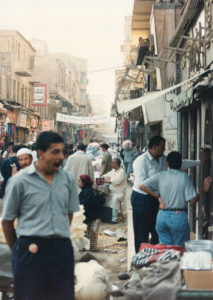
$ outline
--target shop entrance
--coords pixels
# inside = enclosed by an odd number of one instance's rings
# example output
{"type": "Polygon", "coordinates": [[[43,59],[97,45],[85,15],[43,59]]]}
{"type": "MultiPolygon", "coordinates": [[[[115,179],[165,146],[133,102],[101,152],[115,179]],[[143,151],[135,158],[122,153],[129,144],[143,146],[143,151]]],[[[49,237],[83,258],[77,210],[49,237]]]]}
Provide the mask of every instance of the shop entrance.
{"type": "Polygon", "coordinates": [[[200,183],[201,197],[199,205],[199,237],[206,239],[213,239],[213,185],[211,185],[209,192],[206,194],[202,193],[202,187],[203,181],[205,177],[210,176],[213,178],[213,136],[212,111],[210,105],[206,109],[205,113],[204,142],[204,149],[201,150],[201,156],[200,183]]]}

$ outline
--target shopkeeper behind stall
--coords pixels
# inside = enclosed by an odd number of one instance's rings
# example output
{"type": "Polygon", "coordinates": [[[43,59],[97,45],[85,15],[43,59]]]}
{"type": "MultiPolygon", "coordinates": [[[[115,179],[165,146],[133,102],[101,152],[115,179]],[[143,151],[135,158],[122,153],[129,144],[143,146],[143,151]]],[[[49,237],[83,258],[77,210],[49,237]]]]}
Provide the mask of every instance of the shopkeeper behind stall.
{"type": "MultiPolygon", "coordinates": [[[[168,245],[177,245],[184,248],[184,242],[190,240],[190,231],[187,214],[187,202],[193,203],[199,199],[201,195],[197,194],[189,176],[184,172],[180,171],[182,160],[181,154],[175,151],[170,153],[167,157],[168,170],[160,172],[146,180],[140,185],[140,189],[159,200],[160,205],[160,209],[157,216],[156,229],[161,243],[168,245]]],[[[204,192],[207,192],[211,183],[211,179],[209,177],[204,180],[204,192]]]]}

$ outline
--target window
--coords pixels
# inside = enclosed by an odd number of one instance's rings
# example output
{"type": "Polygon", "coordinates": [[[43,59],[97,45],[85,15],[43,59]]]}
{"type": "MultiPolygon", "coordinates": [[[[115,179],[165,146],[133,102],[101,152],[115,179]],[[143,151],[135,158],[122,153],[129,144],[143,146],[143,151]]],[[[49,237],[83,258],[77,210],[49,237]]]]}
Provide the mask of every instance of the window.
{"type": "Polygon", "coordinates": [[[17,84],[17,102],[19,102],[19,81],[17,84]]]}
{"type": "Polygon", "coordinates": [[[80,95],[80,105],[86,105],[86,90],[81,90],[80,95]]]}
{"type": "Polygon", "coordinates": [[[13,84],[13,99],[16,99],[16,82],[14,79],[13,84]]]}
{"type": "Polygon", "coordinates": [[[86,73],[81,73],[81,84],[85,84],[83,85],[87,84],[87,78],[86,73]]]}
{"type": "Polygon", "coordinates": [[[22,85],[21,92],[21,102],[24,106],[24,85],[22,85]]]}

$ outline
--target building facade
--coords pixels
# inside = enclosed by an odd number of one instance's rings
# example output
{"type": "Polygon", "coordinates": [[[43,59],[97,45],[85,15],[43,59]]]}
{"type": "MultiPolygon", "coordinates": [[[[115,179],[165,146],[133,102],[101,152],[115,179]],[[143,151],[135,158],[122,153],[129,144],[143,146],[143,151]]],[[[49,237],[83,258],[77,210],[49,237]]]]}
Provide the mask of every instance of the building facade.
{"type": "Polygon", "coordinates": [[[6,127],[6,135],[5,140],[12,140],[16,142],[25,142],[28,140],[34,140],[37,134],[39,119],[39,115],[33,110],[31,105],[33,100],[34,69],[34,57],[35,51],[31,44],[17,31],[1,30],[0,33],[0,67],[1,65],[0,74],[0,98],[1,102],[7,110],[6,118],[4,124],[6,127]]]}

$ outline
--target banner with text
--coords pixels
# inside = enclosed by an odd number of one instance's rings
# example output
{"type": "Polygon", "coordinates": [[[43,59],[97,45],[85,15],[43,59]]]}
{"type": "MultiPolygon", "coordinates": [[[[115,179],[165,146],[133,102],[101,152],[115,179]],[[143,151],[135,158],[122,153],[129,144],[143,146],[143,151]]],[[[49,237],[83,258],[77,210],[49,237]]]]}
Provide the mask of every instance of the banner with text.
{"type": "Polygon", "coordinates": [[[62,113],[57,113],[56,117],[56,121],[61,122],[63,122],[73,124],[85,124],[83,125],[96,124],[104,123],[108,122],[106,116],[102,116],[84,117],[79,117],[70,115],[60,114],[62,113]]]}

